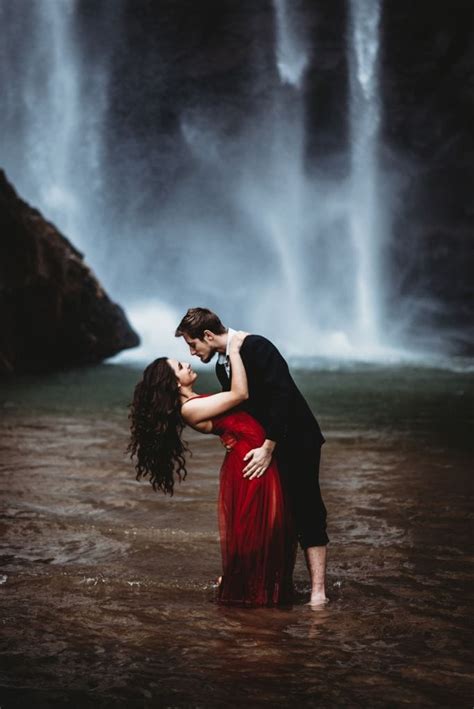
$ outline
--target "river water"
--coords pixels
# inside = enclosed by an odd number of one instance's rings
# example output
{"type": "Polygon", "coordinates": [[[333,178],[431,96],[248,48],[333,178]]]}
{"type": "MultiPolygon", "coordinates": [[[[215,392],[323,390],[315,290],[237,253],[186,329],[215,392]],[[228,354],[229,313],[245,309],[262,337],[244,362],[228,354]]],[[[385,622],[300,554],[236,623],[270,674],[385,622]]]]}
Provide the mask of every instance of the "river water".
{"type": "MultiPolygon", "coordinates": [[[[316,611],[305,605],[310,587],[300,551],[295,574],[297,593],[295,606],[285,609],[229,609],[215,604],[215,581],[220,572],[216,511],[218,471],[224,452],[217,438],[188,433],[192,453],[188,477],[172,499],[153,492],[147,482],[136,483],[131,463],[124,453],[128,437],[127,404],[140,372],[129,366],[108,364],[76,371],[4,381],[1,386],[2,495],[0,592],[2,601],[1,707],[169,707],[272,706],[329,707],[352,706],[472,706],[469,647],[469,498],[472,470],[473,377],[466,373],[407,367],[368,367],[300,370],[295,376],[318,417],[327,440],[322,453],[321,484],[329,515],[328,607],[316,611]]],[[[210,374],[202,374],[200,392],[212,391],[216,384],[210,374]]]]}

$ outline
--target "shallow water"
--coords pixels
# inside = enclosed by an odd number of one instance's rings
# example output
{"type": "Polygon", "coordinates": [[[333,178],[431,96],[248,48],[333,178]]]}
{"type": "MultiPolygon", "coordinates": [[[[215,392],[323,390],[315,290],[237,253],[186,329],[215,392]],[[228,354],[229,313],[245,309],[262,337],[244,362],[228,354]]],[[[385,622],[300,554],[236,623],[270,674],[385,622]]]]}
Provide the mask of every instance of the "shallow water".
{"type": "MultiPolygon", "coordinates": [[[[245,610],[218,607],[214,601],[215,581],[220,572],[216,511],[217,474],[224,452],[217,439],[192,433],[187,436],[194,454],[189,463],[189,475],[172,499],[153,493],[148,483],[137,483],[124,451],[127,441],[126,405],[139,372],[125,366],[104,366],[36,378],[28,377],[2,382],[1,457],[3,511],[0,526],[3,538],[0,577],[2,608],[1,706],[121,706],[125,707],[294,706],[311,707],[428,705],[437,706],[472,706],[469,643],[469,510],[473,384],[473,375],[426,369],[368,367],[336,371],[300,371],[296,376],[319,419],[327,440],[323,450],[321,483],[329,514],[328,591],[332,601],[324,610],[314,611],[305,605],[310,587],[300,552],[296,572],[297,597],[293,608],[245,610]]],[[[210,391],[215,382],[203,374],[201,391],[210,391]]]]}

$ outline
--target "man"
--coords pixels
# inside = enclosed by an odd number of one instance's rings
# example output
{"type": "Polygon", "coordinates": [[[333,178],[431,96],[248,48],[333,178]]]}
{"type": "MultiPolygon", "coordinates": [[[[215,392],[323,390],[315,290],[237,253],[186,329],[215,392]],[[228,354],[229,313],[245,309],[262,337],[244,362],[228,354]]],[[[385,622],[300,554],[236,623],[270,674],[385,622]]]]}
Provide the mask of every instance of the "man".
{"type": "MultiPolygon", "coordinates": [[[[289,495],[300,544],[304,551],[311,580],[311,606],[319,606],[327,601],[325,593],[326,547],[329,540],[326,533],[326,511],[319,488],[319,468],[321,444],[325,443],[320,428],[307,403],[293,381],[286,362],[275,346],[266,338],[256,335],[248,335],[243,342],[240,352],[248,377],[249,397],[244,408],[263,425],[267,437],[262,446],[249,452],[245,458],[247,464],[243,472],[245,478],[252,479],[263,475],[275,453],[283,483],[289,495]]],[[[199,357],[206,364],[218,353],[216,373],[224,391],[229,390],[231,374],[228,357],[229,347],[234,331],[225,327],[215,313],[205,308],[191,308],[184,316],[175,332],[176,337],[182,336],[188,345],[191,355],[199,357]]]]}

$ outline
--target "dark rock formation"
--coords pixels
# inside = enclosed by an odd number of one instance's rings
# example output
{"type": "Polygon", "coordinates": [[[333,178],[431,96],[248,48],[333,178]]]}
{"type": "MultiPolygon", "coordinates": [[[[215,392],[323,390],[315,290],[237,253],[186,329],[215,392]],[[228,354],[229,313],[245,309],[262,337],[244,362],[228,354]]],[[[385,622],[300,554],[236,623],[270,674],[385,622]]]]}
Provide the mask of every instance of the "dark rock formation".
{"type": "Polygon", "coordinates": [[[0,373],[39,372],[61,367],[96,363],[125,349],[137,346],[140,340],[128,322],[122,309],[111,301],[83,260],[82,256],[54,226],[18,197],[2,171],[0,172],[0,373]]]}

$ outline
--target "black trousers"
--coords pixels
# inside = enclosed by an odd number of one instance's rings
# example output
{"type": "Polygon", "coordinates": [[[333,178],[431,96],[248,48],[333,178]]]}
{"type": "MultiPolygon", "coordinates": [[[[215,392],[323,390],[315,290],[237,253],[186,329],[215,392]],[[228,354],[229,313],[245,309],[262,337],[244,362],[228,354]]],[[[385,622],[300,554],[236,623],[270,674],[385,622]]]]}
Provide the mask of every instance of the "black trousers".
{"type": "Polygon", "coordinates": [[[322,498],[319,483],[319,471],[321,452],[321,446],[300,440],[293,444],[289,440],[277,446],[277,461],[284,489],[289,499],[292,510],[299,543],[303,550],[315,546],[324,546],[328,544],[329,540],[326,530],[326,521],[327,513],[322,498]]]}

